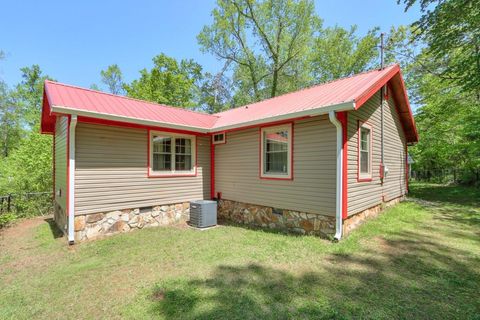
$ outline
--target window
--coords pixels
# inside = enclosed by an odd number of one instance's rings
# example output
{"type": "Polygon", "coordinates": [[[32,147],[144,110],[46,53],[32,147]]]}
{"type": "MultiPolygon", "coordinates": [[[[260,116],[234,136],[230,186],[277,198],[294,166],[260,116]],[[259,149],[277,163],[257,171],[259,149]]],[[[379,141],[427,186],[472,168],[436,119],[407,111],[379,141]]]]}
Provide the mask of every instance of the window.
{"type": "Polygon", "coordinates": [[[279,126],[262,128],[261,131],[261,159],[260,178],[286,179],[292,179],[292,124],[279,126]]]}
{"type": "Polygon", "coordinates": [[[225,133],[223,131],[222,133],[218,133],[213,135],[212,138],[212,143],[215,144],[222,144],[226,143],[225,137],[225,133]]]}
{"type": "Polygon", "coordinates": [[[372,138],[372,130],[370,126],[365,123],[359,122],[359,126],[358,137],[359,141],[358,146],[358,181],[370,181],[372,177],[372,169],[371,159],[372,144],[371,146],[372,138]]]}
{"type": "Polygon", "coordinates": [[[195,152],[196,140],[195,136],[188,136],[169,133],[150,131],[150,156],[149,175],[154,176],[163,176],[183,174],[190,175],[195,174],[195,152]]]}

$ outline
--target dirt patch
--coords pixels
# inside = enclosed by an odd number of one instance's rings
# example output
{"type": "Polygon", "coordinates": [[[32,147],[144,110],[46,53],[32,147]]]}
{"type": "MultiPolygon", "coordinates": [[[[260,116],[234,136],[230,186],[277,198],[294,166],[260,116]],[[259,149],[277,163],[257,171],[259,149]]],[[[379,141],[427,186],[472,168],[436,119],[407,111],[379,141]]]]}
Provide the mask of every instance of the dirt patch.
{"type": "Polygon", "coordinates": [[[160,289],[156,290],[155,291],[151,296],[152,301],[161,301],[165,299],[165,294],[164,290],[160,289]]]}

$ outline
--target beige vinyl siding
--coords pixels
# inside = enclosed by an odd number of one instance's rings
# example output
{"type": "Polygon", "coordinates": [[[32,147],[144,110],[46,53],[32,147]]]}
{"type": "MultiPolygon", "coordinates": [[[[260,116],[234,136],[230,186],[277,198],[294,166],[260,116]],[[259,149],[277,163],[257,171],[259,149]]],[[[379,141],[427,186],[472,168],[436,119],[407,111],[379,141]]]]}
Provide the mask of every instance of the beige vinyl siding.
{"type": "Polygon", "coordinates": [[[373,97],[366,102],[360,109],[348,113],[348,214],[352,215],[381,203],[383,195],[386,201],[396,198],[406,193],[405,170],[405,138],[401,123],[398,116],[393,99],[390,98],[384,109],[384,155],[385,163],[389,170],[383,186],[381,185],[379,169],[381,161],[381,119],[380,94],[378,91],[373,97]],[[358,120],[365,121],[372,126],[372,181],[368,182],[357,182],[358,158],[358,120]]]}
{"type": "Polygon", "coordinates": [[[200,199],[208,199],[210,195],[210,141],[208,137],[197,137],[197,176],[193,177],[148,178],[147,174],[148,144],[148,130],[97,125],[78,122],[76,132],[76,163],[75,186],[76,190],[75,207],[76,214],[82,214],[177,203],[200,199]]]}
{"type": "Polygon", "coordinates": [[[56,118],[55,131],[55,153],[54,158],[55,172],[54,180],[55,178],[55,200],[62,209],[66,212],[67,208],[67,202],[66,204],[67,194],[67,151],[68,145],[67,147],[68,121],[68,117],[64,116],[60,116],[56,118]]]}
{"type": "Polygon", "coordinates": [[[259,175],[260,129],[256,128],[226,133],[226,144],[215,145],[215,186],[216,192],[221,192],[224,199],[284,209],[296,210],[303,212],[335,215],[335,165],[336,133],[335,128],[325,115],[295,122],[293,127],[294,133],[293,158],[294,156],[293,180],[268,180],[260,179],[259,175]]]}

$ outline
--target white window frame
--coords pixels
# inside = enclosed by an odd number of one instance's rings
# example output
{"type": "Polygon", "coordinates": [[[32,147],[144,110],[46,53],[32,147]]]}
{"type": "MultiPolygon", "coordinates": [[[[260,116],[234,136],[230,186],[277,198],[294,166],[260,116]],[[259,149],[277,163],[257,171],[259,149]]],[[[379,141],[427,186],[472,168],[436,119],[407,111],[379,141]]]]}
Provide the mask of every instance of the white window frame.
{"type": "Polygon", "coordinates": [[[358,132],[358,152],[357,156],[358,162],[357,160],[358,166],[358,181],[371,181],[372,177],[372,162],[373,156],[372,158],[373,148],[373,127],[365,122],[359,121],[358,132]],[[369,130],[368,149],[368,173],[361,172],[361,134],[362,128],[369,130]]]}
{"type": "Polygon", "coordinates": [[[292,155],[293,151],[293,127],[292,123],[282,125],[265,127],[260,128],[260,178],[268,179],[287,180],[292,180],[293,176],[293,159],[292,155]],[[279,131],[282,130],[286,130],[288,133],[287,163],[287,174],[269,173],[265,172],[265,146],[265,142],[266,134],[279,131]]]}
{"type": "Polygon", "coordinates": [[[212,144],[216,144],[214,145],[221,144],[225,144],[226,142],[226,132],[218,132],[213,134],[212,134],[211,138],[212,140],[212,144]],[[220,135],[221,133],[223,136],[223,140],[215,141],[214,138],[216,135],[220,135]]]}
{"type": "Polygon", "coordinates": [[[192,176],[196,175],[196,148],[197,148],[195,135],[190,135],[173,133],[169,132],[157,131],[150,130],[149,133],[149,169],[148,167],[150,177],[159,177],[182,176],[192,176]],[[170,138],[172,139],[171,150],[171,171],[153,171],[153,135],[159,135],[170,138]],[[175,148],[176,138],[191,139],[191,153],[192,161],[191,159],[192,166],[191,170],[175,170],[175,148]]]}

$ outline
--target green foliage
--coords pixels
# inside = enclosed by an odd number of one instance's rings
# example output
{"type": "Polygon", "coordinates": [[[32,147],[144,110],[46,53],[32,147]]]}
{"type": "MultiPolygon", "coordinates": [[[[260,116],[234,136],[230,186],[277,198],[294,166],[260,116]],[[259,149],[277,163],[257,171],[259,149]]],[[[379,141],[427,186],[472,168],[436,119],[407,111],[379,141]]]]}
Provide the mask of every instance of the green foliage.
{"type": "Polygon", "coordinates": [[[0,164],[0,195],[14,194],[14,209],[17,215],[22,216],[30,216],[40,214],[46,214],[51,207],[51,195],[29,196],[25,196],[25,193],[43,192],[52,190],[52,137],[48,135],[41,135],[40,133],[30,132],[20,143],[18,147],[6,158],[0,164]]]}
{"type": "Polygon", "coordinates": [[[0,229],[8,225],[12,222],[16,220],[17,216],[13,213],[2,213],[4,214],[0,214],[0,229]]]}
{"type": "Polygon", "coordinates": [[[33,65],[30,67],[21,68],[22,76],[22,81],[16,86],[14,91],[12,91],[12,98],[21,118],[23,125],[28,129],[35,130],[39,129],[43,92],[43,87],[45,79],[51,79],[47,76],[43,75],[39,65],[33,65]]]}
{"type": "Polygon", "coordinates": [[[192,60],[181,60],[179,64],[174,58],[168,57],[163,53],[153,58],[154,66],[150,71],[144,69],[140,71],[140,78],[134,81],[130,84],[125,84],[124,87],[128,96],[135,98],[156,102],[156,103],[182,107],[193,107],[197,105],[199,93],[199,83],[202,78],[202,67],[197,63],[192,60]]]}
{"type": "Polygon", "coordinates": [[[396,0],[400,3],[404,2],[407,11],[418,1],[422,12],[421,18],[412,25],[416,28],[416,39],[425,43],[427,53],[435,60],[444,62],[443,67],[438,74],[444,80],[459,85],[466,91],[475,93],[480,101],[480,6],[477,0],[446,0],[442,1],[432,0],[396,0]]]}
{"type": "MultiPolygon", "coordinates": [[[[210,25],[204,26],[197,38],[202,51],[211,53],[231,66],[233,70],[232,77],[234,87],[233,106],[242,105],[296,90],[315,83],[327,81],[361,72],[379,65],[378,53],[379,29],[374,27],[364,36],[358,36],[355,25],[348,30],[338,26],[331,28],[323,28],[321,19],[315,13],[313,1],[304,0],[284,0],[280,1],[266,0],[240,0],[234,1],[218,0],[216,8],[212,11],[213,21],[210,25]]],[[[405,38],[404,28],[392,28],[385,45],[390,52],[386,57],[387,62],[394,62],[397,57],[393,52],[405,38]]]]}
{"type": "Polygon", "coordinates": [[[365,37],[359,37],[356,33],[357,26],[353,26],[348,30],[338,26],[334,26],[336,27],[323,29],[321,33],[315,40],[314,49],[312,53],[312,71],[316,82],[324,82],[329,81],[361,72],[367,69],[371,69],[375,64],[378,64],[378,47],[379,39],[377,33],[379,29],[374,29],[369,31],[365,37]]]}
{"type": "Polygon", "coordinates": [[[8,156],[11,150],[15,149],[21,136],[22,132],[20,115],[18,114],[17,109],[15,105],[12,100],[11,93],[8,89],[5,83],[0,81],[0,144],[1,150],[0,159],[8,156]]]}
{"type": "Polygon", "coordinates": [[[106,70],[102,70],[100,73],[101,75],[101,79],[102,83],[106,85],[110,93],[115,94],[124,94],[124,87],[123,89],[124,84],[122,72],[117,64],[109,65],[106,70]]]}
{"type": "Polygon", "coordinates": [[[305,84],[309,80],[299,66],[305,63],[304,59],[312,43],[312,37],[320,21],[314,13],[314,6],[312,1],[305,0],[295,1],[290,0],[272,1],[262,1],[244,0],[234,1],[218,0],[216,8],[212,11],[213,23],[204,27],[197,38],[202,50],[214,54],[217,58],[233,63],[235,84],[238,89],[235,99],[239,103],[251,102],[274,96],[292,90],[291,83],[305,84]]]}
{"type": "MultiPolygon", "coordinates": [[[[420,52],[409,61],[407,80],[413,101],[420,106],[415,117],[420,138],[419,144],[410,149],[415,161],[414,169],[463,169],[462,181],[469,182],[480,166],[480,52],[478,48],[480,36],[480,6],[474,5],[474,1],[452,0],[437,2],[426,0],[421,0],[420,5],[423,15],[413,26],[409,47],[420,47],[420,52]]],[[[417,1],[405,0],[408,9],[417,1]]]]}
{"type": "Polygon", "coordinates": [[[204,76],[204,80],[200,88],[200,104],[203,110],[210,114],[219,112],[224,110],[228,108],[231,100],[230,85],[230,80],[221,73],[214,75],[207,72],[204,76]]]}

